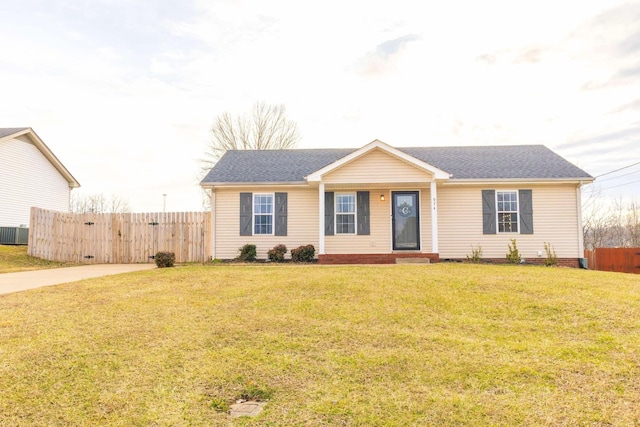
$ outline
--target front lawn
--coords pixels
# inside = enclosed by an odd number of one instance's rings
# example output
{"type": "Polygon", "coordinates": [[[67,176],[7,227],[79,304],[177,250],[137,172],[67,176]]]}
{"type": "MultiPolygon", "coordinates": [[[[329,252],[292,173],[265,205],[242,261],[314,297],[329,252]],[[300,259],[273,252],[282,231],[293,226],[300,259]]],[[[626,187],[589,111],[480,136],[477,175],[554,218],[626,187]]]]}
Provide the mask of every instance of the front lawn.
{"type": "Polygon", "coordinates": [[[64,263],[49,261],[27,255],[27,246],[0,245],[0,273],[4,273],[55,268],[74,265],[64,263]]]}
{"type": "Polygon", "coordinates": [[[361,266],[232,265],[190,266],[114,276],[0,296],[0,426],[76,425],[153,426],[211,425],[276,426],[308,425],[397,426],[523,425],[532,426],[630,426],[640,424],[640,284],[637,276],[558,268],[456,264],[361,266]],[[233,419],[224,411],[239,397],[269,399],[264,412],[257,417],[233,419]]]}

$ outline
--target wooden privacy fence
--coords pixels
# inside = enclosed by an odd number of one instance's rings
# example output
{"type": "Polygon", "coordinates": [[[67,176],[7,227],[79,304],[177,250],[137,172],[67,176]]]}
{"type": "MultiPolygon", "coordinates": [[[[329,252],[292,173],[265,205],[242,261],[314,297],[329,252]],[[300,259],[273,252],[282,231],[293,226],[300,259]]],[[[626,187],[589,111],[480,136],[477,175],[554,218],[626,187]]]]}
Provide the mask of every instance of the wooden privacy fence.
{"type": "Polygon", "coordinates": [[[185,262],[205,262],[211,257],[211,218],[208,212],[121,213],[111,214],[75,214],[32,208],[31,213],[28,250],[28,255],[59,262],[88,263],[145,263],[154,262],[153,258],[158,251],[174,252],[178,263],[185,262]]]}
{"type": "Polygon", "coordinates": [[[585,256],[588,260],[588,268],[595,270],[630,273],[640,274],[640,248],[597,248],[592,251],[585,250],[585,256]]]}

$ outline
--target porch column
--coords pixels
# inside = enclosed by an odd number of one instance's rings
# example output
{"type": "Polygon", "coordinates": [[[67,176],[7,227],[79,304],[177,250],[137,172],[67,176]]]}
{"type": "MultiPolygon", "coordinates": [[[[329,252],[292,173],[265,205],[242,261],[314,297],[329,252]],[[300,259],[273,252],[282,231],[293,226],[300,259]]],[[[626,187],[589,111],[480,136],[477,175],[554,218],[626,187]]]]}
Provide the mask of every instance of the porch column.
{"type": "Polygon", "coordinates": [[[216,238],[215,215],[216,199],[216,195],[212,187],[210,190],[210,198],[211,220],[211,258],[212,260],[216,258],[216,238]]]}
{"type": "Polygon", "coordinates": [[[430,184],[431,208],[432,239],[432,253],[439,253],[438,240],[438,218],[437,201],[437,197],[436,182],[432,181],[430,184]]]}
{"type": "Polygon", "coordinates": [[[325,242],[324,238],[325,222],[325,192],[324,183],[321,182],[319,185],[319,231],[319,247],[318,254],[321,255],[325,254],[325,242]]]}

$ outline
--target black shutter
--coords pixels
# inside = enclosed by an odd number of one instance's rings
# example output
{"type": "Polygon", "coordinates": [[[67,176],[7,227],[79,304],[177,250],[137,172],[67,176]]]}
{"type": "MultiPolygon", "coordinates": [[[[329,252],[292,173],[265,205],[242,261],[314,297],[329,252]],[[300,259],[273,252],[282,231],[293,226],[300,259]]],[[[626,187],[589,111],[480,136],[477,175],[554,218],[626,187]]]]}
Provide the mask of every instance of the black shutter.
{"type": "Polygon", "coordinates": [[[334,235],[334,192],[325,192],[325,235],[334,235]]]}
{"type": "Polygon", "coordinates": [[[370,206],[369,199],[370,199],[368,191],[357,191],[357,235],[370,235],[370,206]]]}
{"type": "Polygon", "coordinates": [[[275,192],[275,236],[287,236],[287,192],[275,192]]]}
{"type": "Polygon", "coordinates": [[[240,192],[240,236],[252,236],[252,193],[246,193],[240,192]]]}
{"type": "Polygon", "coordinates": [[[532,190],[519,190],[519,196],[520,230],[520,234],[533,234],[533,218],[532,195],[532,190]]]}
{"type": "Polygon", "coordinates": [[[482,190],[482,201],[483,223],[483,234],[496,234],[496,224],[497,220],[496,216],[495,195],[495,190],[482,190]]]}

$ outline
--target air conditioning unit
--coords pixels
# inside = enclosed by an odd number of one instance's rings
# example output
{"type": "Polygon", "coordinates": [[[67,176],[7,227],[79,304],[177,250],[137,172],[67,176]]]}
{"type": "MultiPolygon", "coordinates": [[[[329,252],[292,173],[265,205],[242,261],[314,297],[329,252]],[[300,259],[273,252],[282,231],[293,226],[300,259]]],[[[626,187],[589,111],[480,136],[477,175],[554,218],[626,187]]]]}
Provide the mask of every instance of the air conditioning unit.
{"type": "Polygon", "coordinates": [[[25,227],[0,227],[0,244],[9,245],[28,245],[28,235],[29,229],[25,227]]]}

